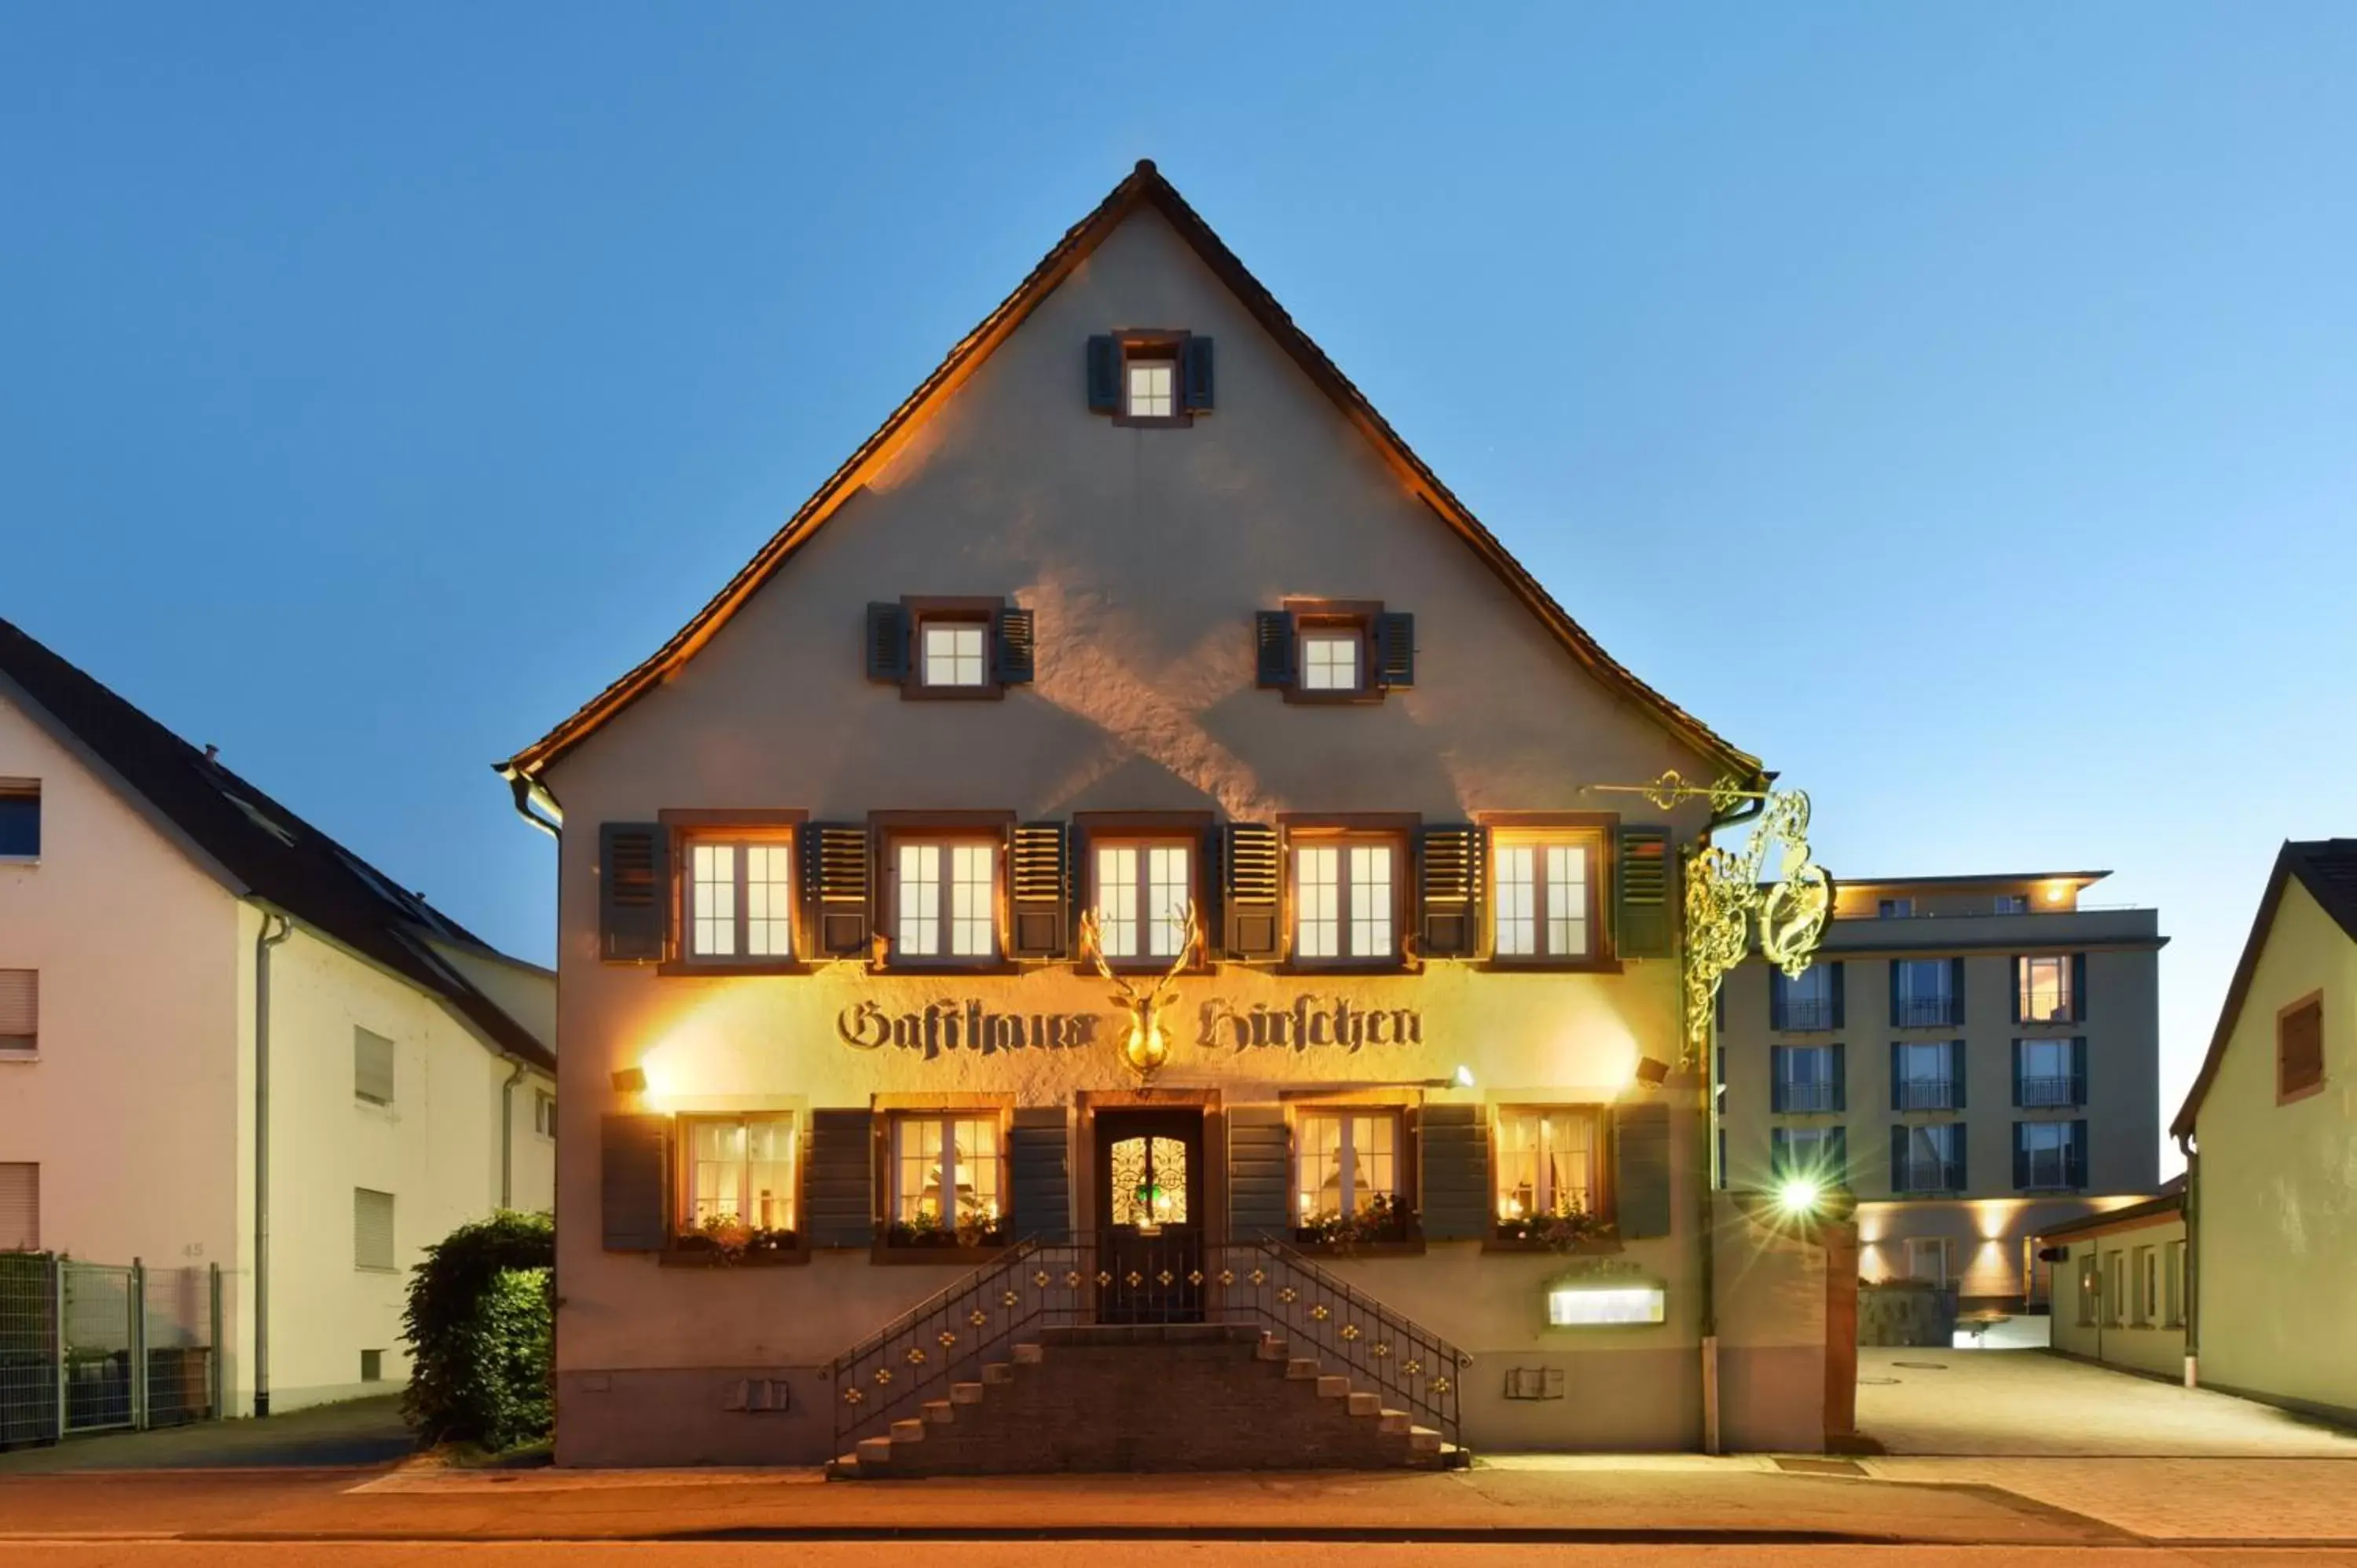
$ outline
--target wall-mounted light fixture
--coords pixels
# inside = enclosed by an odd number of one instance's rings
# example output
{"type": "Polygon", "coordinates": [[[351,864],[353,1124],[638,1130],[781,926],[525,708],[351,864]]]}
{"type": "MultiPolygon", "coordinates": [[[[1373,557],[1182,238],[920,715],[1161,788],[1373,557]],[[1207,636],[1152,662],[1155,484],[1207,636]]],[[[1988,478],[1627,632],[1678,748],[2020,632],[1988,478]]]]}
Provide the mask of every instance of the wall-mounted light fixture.
{"type": "Polygon", "coordinates": [[[1661,1059],[1648,1056],[1641,1057],[1634,1069],[1634,1078],[1637,1082],[1649,1088],[1657,1088],[1665,1082],[1670,1070],[1669,1063],[1661,1059]]]}
{"type": "Polygon", "coordinates": [[[634,1094],[643,1093],[647,1087],[647,1077],[642,1068],[632,1067],[614,1071],[611,1076],[611,1086],[617,1093],[634,1094]]]}

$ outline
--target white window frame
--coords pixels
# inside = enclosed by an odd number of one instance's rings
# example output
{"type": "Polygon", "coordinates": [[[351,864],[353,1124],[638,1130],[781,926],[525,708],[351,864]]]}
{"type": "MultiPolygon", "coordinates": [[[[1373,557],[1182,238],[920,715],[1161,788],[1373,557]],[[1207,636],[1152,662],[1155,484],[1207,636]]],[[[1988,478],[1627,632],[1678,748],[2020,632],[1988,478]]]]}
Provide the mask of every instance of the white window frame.
{"type": "Polygon", "coordinates": [[[554,1094],[546,1090],[535,1090],[533,1093],[534,1130],[536,1135],[553,1140],[555,1134],[556,1118],[556,1101],[554,1094]]]}
{"type": "Polygon", "coordinates": [[[2074,1021],[2077,999],[2072,994],[2073,964],[2072,955],[2038,954],[2022,956],[2017,959],[2015,977],[2017,1009],[2023,1024],[2063,1024],[2074,1021]],[[2032,1009],[2032,999],[2040,989],[2036,976],[2050,966],[2052,972],[2050,994],[2055,1005],[2042,1012],[2032,1009]]]}
{"type": "Polygon", "coordinates": [[[1557,1215],[1557,1166],[1573,1167],[1565,1178],[1579,1206],[1576,1211],[1598,1216],[1602,1210],[1600,1155],[1602,1119],[1598,1106],[1576,1104],[1521,1105],[1499,1107],[1492,1128],[1494,1211],[1499,1219],[1546,1219],[1557,1215]],[[1523,1201],[1520,1166],[1526,1159],[1531,1166],[1529,1203],[1523,1201]],[[1582,1139],[1568,1135],[1580,1129],[1582,1139]]]}
{"type": "Polygon", "coordinates": [[[2174,1240],[2165,1243],[2163,1271],[2164,1313],[2163,1326],[2179,1328],[2185,1326],[2185,1264],[2188,1247],[2183,1240],[2174,1240]]]}
{"type": "Polygon", "coordinates": [[[2158,1250],[2150,1244],[2135,1248],[2134,1262],[2136,1298],[2134,1321],[2135,1326],[2147,1327],[2158,1326],[2160,1309],[2158,1250]]]}
{"type": "Polygon", "coordinates": [[[1501,834],[1492,837],[1492,955],[1498,959],[1538,962],[1576,962],[1596,958],[1600,892],[1596,880],[1601,842],[1594,836],[1568,834],[1501,834]]]}
{"type": "Polygon", "coordinates": [[[992,626],[988,620],[977,618],[945,615],[920,617],[917,629],[919,683],[927,688],[966,691],[986,688],[992,684],[993,651],[992,626]],[[945,645],[937,652],[934,640],[940,637],[945,645]]]}
{"type": "Polygon", "coordinates": [[[698,832],[684,835],[685,866],[683,886],[683,933],[685,960],[697,965],[770,964],[794,961],[799,937],[798,863],[791,832],[698,832]]]}
{"type": "Polygon", "coordinates": [[[1304,692],[1333,694],[1364,691],[1366,654],[1364,632],[1353,626],[1311,625],[1297,632],[1299,687],[1304,692]],[[1333,650],[1347,650],[1347,658],[1336,660],[1333,650]],[[1347,671],[1347,680],[1338,678],[1338,671],[1347,671]]]}
{"type": "Polygon", "coordinates": [[[1150,349],[1142,350],[1134,349],[1125,355],[1123,366],[1123,406],[1125,418],[1167,420],[1178,418],[1183,412],[1179,359],[1175,352],[1165,353],[1150,349]],[[1141,388],[1141,380],[1148,383],[1141,388]]]}
{"type": "Polygon", "coordinates": [[[1403,859],[1398,840],[1393,835],[1347,832],[1305,837],[1288,844],[1288,878],[1291,957],[1306,966],[1378,967],[1398,963],[1401,952],[1400,884],[1403,859]],[[1305,881],[1305,858],[1333,854],[1334,880],[1305,881]],[[1305,928],[1332,926],[1333,950],[1310,950],[1304,940],[1305,928]],[[1369,876],[1372,863],[1361,864],[1361,855],[1376,851],[1384,855],[1383,875],[1379,881],[1369,876]],[[1331,890],[1332,914],[1306,918],[1308,908],[1325,908],[1326,898],[1308,897],[1331,890]],[[1376,886],[1383,889],[1380,901],[1360,897],[1376,886]],[[1367,928],[1380,926],[1381,943],[1367,928]]]}
{"type": "Polygon", "coordinates": [[[1781,1068],[1780,1078],[1785,1091],[1781,1113],[1801,1114],[1835,1112],[1835,1047],[1831,1043],[1778,1046],[1771,1055],[1771,1063],[1781,1068]],[[1803,1085],[1824,1090],[1823,1104],[1797,1103],[1792,1090],[1803,1085]],[[1805,1058],[1814,1064],[1813,1075],[1805,1077],[1792,1070],[1805,1058]]]}
{"type": "Polygon", "coordinates": [[[1953,1040],[1907,1040],[1899,1042],[1899,1099],[1901,1112],[1957,1110],[1951,1102],[1959,1042],[1953,1040]],[[1909,1087],[1917,1084],[1939,1084],[1943,1092],[1923,1098],[1937,1103],[1914,1103],[1909,1087]],[[1916,1071],[1916,1064],[1928,1056],[1938,1063],[1938,1072],[1928,1074],[1916,1071]]]}
{"type": "Polygon", "coordinates": [[[1405,1115],[1398,1107],[1377,1105],[1305,1106],[1296,1112],[1292,1164],[1292,1196],[1293,1223],[1299,1225],[1325,1216],[1326,1211],[1310,1205],[1323,1187],[1323,1178],[1312,1184],[1306,1176],[1308,1161],[1332,1159],[1337,1178],[1337,1217],[1347,1219],[1365,1212],[1372,1197],[1383,1195],[1398,1204],[1405,1181],[1406,1138],[1405,1115]],[[1387,1187],[1370,1175],[1366,1195],[1357,1192],[1358,1140],[1361,1122],[1383,1123],[1391,1129],[1391,1149],[1369,1151],[1366,1159],[1391,1161],[1391,1181],[1387,1187]],[[1339,1122],[1338,1135],[1330,1155],[1310,1151],[1308,1127],[1322,1122],[1339,1122]]]}
{"type": "Polygon", "coordinates": [[[1176,959],[1185,940],[1185,918],[1193,904],[1198,843],[1178,834],[1112,837],[1092,842],[1090,852],[1092,900],[1103,953],[1111,963],[1147,965],[1176,959]]]}
{"type": "Polygon", "coordinates": [[[908,1154],[903,1142],[913,1130],[930,1126],[940,1130],[939,1180],[935,1187],[937,1210],[942,1195],[948,1195],[952,1214],[945,1222],[935,1215],[942,1229],[953,1230],[967,1222],[955,1215],[959,1173],[968,1168],[991,1168],[988,1197],[976,1183],[977,1223],[987,1225],[1004,1222],[1008,1208],[1007,1138],[1002,1112],[990,1107],[891,1112],[888,1132],[888,1156],[889,1170],[888,1224],[915,1226],[924,1197],[921,1180],[913,1195],[906,1185],[909,1163],[924,1161],[924,1153],[908,1154]],[[988,1127],[994,1151],[986,1155],[969,1150],[962,1159],[957,1145],[960,1126],[988,1127]]]}
{"type": "Polygon", "coordinates": [[[799,1187],[802,1155],[799,1120],[790,1111],[761,1111],[735,1113],[685,1115],[680,1118],[679,1143],[682,1155],[678,1226],[691,1231],[714,1218],[731,1217],[748,1227],[768,1230],[794,1230],[799,1218],[799,1187]],[[754,1166],[784,1165],[783,1192],[766,1217],[747,1213],[752,1200],[754,1166]],[[715,1195],[708,1214],[702,1190],[704,1168],[733,1165],[735,1174],[734,1215],[726,1215],[721,1197],[715,1195]],[[734,1129],[738,1144],[733,1156],[711,1159],[700,1157],[696,1132],[706,1128],[734,1129]],[[755,1125],[783,1127],[785,1150],[782,1159],[754,1159],[752,1132],[755,1125]]]}
{"type": "Polygon", "coordinates": [[[889,873],[893,883],[893,925],[888,950],[892,962],[915,967],[973,967],[998,961],[1004,953],[999,912],[1003,841],[998,835],[940,834],[892,838],[889,873]],[[977,882],[970,874],[976,864],[985,868],[985,879],[977,882]],[[982,891],[982,912],[974,912],[974,892],[982,891]],[[974,946],[978,930],[987,930],[986,944],[974,946]],[[930,851],[931,872],[923,870],[930,851]]]}

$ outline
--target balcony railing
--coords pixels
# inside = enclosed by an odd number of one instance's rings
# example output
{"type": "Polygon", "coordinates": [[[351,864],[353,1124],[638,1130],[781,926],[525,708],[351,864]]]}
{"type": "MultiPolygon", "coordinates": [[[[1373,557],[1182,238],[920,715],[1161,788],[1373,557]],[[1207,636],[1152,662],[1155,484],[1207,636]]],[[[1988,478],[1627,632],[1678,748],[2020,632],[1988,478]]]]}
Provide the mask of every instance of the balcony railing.
{"type": "Polygon", "coordinates": [[[2064,1189],[2075,1185],[2071,1179],[2069,1151],[2058,1149],[2031,1150],[2025,1157],[2025,1177],[2022,1186],[2025,1190],[2064,1189]]]}
{"type": "Polygon", "coordinates": [[[2037,997],[2017,993],[2017,1006],[2020,1022],[2028,1024],[2066,1024],[2073,1021],[2073,1004],[2067,995],[2058,999],[2050,995],[2037,997]]]}
{"type": "Polygon", "coordinates": [[[1898,1108],[1903,1111],[1943,1111],[1955,1109],[1959,1096],[1956,1084],[1950,1077],[1934,1079],[1901,1079],[1897,1084],[1898,1108]]]}
{"type": "Polygon", "coordinates": [[[2020,1107],[2027,1109],[2041,1109],[2074,1106],[2081,1102],[2076,1079],[2069,1076],[2023,1077],[2020,1082],[2020,1107]]]}
{"type": "Polygon", "coordinates": [[[1942,1027],[1957,1026],[1962,1020],[1962,999],[1951,993],[1929,996],[1901,997],[1894,1003],[1894,1025],[1902,1027],[1942,1027]]]}
{"type": "Polygon", "coordinates": [[[1943,1159],[1920,1157],[1902,1160],[1894,1165],[1891,1174],[1893,1191],[1903,1194],[1943,1193],[1960,1190],[1963,1185],[1958,1163],[1943,1159]]]}
{"type": "Polygon", "coordinates": [[[1774,1084],[1771,1110],[1782,1112],[1821,1112],[1836,1110],[1835,1086],[1828,1082],[1788,1081],[1774,1084]]]}
{"type": "Polygon", "coordinates": [[[1792,998],[1771,1003],[1770,1028],[1778,1031],[1792,1032],[1808,1032],[1827,1031],[1835,1027],[1833,1004],[1829,998],[1792,998]]]}

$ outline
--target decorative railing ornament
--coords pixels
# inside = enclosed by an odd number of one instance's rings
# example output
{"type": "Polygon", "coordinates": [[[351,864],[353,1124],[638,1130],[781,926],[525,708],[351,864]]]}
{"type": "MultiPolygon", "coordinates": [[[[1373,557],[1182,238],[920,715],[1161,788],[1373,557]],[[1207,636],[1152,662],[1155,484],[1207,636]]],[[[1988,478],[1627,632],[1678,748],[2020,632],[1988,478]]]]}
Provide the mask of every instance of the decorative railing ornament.
{"type": "Polygon", "coordinates": [[[1807,838],[1812,808],[1803,790],[1746,789],[1726,776],[1706,787],[1688,783],[1673,768],[1647,785],[1592,785],[1598,792],[1638,793],[1663,811],[1696,798],[1708,800],[1715,817],[1723,817],[1745,800],[1765,802],[1746,843],[1737,852],[1706,842],[1686,852],[1683,984],[1685,1036],[1684,1064],[1689,1068],[1706,1058],[1719,983],[1749,951],[1755,919],[1762,955],[1795,980],[1813,963],[1834,906],[1835,879],[1811,858],[1807,838]],[[1763,882],[1771,851],[1777,855],[1772,882],[1763,882]]]}
{"type": "Polygon", "coordinates": [[[1173,993],[1177,977],[1191,964],[1203,937],[1200,921],[1191,903],[1176,912],[1182,932],[1178,952],[1168,969],[1148,987],[1114,971],[1104,956],[1097,912],[1092,909],[1082,915],[1079,929],[1079,946],[1083,957],[1118,988],[1111,998],[1129,1017],[1129,1027],[1123,1044],[1124,1058],[1142,1081],[1149,1081],[1168,1058],[1169,1046],[1162,1017],[1163,1007],[1173,993]]]}

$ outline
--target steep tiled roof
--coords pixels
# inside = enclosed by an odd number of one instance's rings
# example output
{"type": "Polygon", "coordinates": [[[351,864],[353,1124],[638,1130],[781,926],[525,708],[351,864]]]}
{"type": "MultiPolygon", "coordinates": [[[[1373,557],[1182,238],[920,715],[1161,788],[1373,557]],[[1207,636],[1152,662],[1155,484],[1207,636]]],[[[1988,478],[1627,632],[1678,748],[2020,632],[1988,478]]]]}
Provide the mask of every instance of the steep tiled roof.
{"type": "Polygon", "coordinates": [[[260,900],[437,996],[501,1051],[554,1070],[550,1048],[436,953],[435,943],[502,957],[465,929],[246,780],[9,622],[0,618],[0,694],[17,703],[233,894],[260,900]]]}
{"type": "Polygon", "coordinates": [[[669,641],[545,736],[496,768],[510,779],[536,775],[694,655],[867,478],[892,456],[931,406],[955,390],[1133,211],[1150,206],[1167,220],[1297,364],[1371,441],[1401,478],[1543,621],[1574,658],[1607,684],[1636,700],[1669,729],[1748,786],[1765,779],[1759,759],[1734,746],[1608,655],[1430,469],[1148,160],[1142,160],[1097,208],[1067,232],[1013,292],[972,331],[711,601],[669,641]]]}

